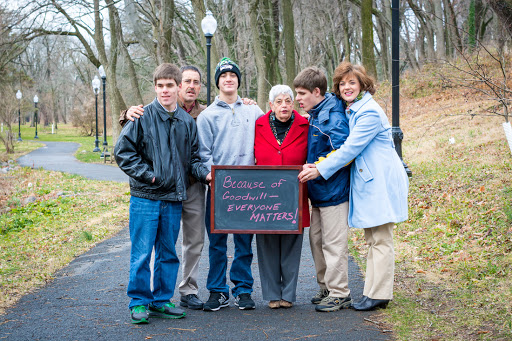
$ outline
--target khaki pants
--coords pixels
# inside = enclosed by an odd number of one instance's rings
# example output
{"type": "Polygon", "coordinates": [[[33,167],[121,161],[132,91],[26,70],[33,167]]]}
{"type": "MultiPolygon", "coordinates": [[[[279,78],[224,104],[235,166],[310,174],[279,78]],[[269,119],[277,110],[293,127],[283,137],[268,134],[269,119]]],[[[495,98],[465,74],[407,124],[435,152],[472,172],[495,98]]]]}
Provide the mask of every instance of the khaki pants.
{"type": "Polygon", "coordinates": [[[366,243],[369,247],[367,258],[367,264],[364,291],[363,295],[373,299],[391,300],[393,296],[394,268],[394,259],[393,232],[394,222],[378,226],[364,229],[366,243]]]}
{"type": "Polygon", "coordinates": [[[179,291],[182,296],[190,294],[197,294],[198,290],[197,277],[198,279],[199,263],[204,243],[205,225],[205,186],[199,182],[196,182],[187,189],[187,200],[183,202],[182,217],[182,271],[183,275],[182,280],[179,285],[179,291]]]}
{"type": "Polygon", "coordinates": [[[312,207],[310,234],[310,243],[316,270],[317,277],[317,281],[321,289],[328,289],[331,297],[347,297],[350,293],[348,286],[348,223],[347,221],[349,204],[346,202],[335,206],[323,207],[312,207]]]}

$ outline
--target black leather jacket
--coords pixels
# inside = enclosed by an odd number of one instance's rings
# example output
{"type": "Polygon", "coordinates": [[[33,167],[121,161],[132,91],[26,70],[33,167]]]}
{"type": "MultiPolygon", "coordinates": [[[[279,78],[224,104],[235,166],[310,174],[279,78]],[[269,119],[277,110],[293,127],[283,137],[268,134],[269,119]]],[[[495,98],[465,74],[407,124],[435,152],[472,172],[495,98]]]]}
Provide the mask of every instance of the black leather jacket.
{"type": "Polygon", "coordinates": [[[144,115],[134,122],[129,121],[122,130],[114,150],[115,159],[120,168],[130,177],[129,182],[132,196],[155,200],[178,201],[183,201],[187,199],[186,190],[189,184],[188,173],[206,184],[206,177],[209,171],[201,162],[198,152],[197,126],[191,116],[178,106],[172,119],[156,98],[152,103],[144,107],[144,115]],[[151,183],[154,176],[155,182],[151,183]]]}

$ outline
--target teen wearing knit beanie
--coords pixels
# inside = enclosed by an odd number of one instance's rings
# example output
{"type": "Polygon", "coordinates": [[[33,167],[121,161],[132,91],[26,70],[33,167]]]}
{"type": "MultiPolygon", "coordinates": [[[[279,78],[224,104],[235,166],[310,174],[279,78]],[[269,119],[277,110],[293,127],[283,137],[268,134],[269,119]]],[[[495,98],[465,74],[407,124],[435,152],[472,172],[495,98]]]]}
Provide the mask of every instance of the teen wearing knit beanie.
{"type": "Polygon", "coordinates": [[[215,81],[217,88],[219,88],[218,84],[219,82],[219,78],[222,73],[228,72],[232,72],[236,74],[238,79],[238,89],[241,83],[241,74],[238,65],[229,58],[225,57],[220,60],[216,67],[215,74],[215,81]]]}

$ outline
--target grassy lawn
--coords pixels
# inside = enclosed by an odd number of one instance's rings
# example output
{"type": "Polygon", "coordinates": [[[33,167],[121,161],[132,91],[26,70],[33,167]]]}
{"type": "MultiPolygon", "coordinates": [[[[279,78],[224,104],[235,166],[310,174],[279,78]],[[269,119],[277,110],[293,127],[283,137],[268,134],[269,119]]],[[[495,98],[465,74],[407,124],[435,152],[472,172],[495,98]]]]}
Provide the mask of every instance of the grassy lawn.
{"type": "MultiPolygon", "coordinates": [[[[21,126],[21,135],[23,142],[15,142],[15,154],[6,156],[11,159],[15,159],[31,151],[40,147],[45,141],[54,142],[75,142],[81,145],[75,154],[75,156],[80,162],[97,163],[104,163],[98,152],[93,152],[95,145],[95,136],[78,136],[77,129],[69,124],[59,124],[56,133],[52,134],[51,127],[42,127],[38,125],[38,140],[34,139],[35,133],[35,129],[27,124],[21,126]]],[[[0,144],[0,155],[3,155],[2,159],[6,159],[4,146],[0,144]]],[[[103,150],[103,135],[98,136],[100,150],[103,150]]],[[[107,144],[112,147],[112,138],[107,135],[107,144]]],[[[15,130],[16,139],[18,135],[16,125],[15,130]]]]}

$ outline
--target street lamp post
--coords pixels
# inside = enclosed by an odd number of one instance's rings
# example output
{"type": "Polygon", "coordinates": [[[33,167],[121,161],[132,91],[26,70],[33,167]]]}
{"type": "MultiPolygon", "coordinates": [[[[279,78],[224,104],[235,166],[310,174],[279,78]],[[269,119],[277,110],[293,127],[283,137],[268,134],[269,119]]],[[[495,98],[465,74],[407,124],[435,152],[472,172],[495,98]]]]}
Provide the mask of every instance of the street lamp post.
{"type": "Polygon", "coordinates": [[[99,74],[102,80],[103,88],[103,118],[104,128],[103,135],[104,139],[103,144],[103,151],[100,157],[104,157],[104,154],[106,150],[108,153],[107,131],[106,118],[106,91],[105,93],[106,87],[106,74],[103,65],[100,65],[99,69],[98,67],[99,74]]]}
{"type": "Polygon", "coordinates": [[[20,142],[22,141],[21,134],[21,105],[22,93],[19,89],[16,94],[16,98],[18,99],[19,105],[18,117],[19,125],[18,140],[16,141],[20,142]]]}
{"type": "Polygon", "coordinates": [[[215,32],[217,27],[217,23],[215,19],[212,15],[211,11],[207,10],[206,15],[201,22],[201,26],[206,39],[207,53],[207,105],[210,105],[210,90],[211,86],[210,81],[211,76],[210,63],[210,58],[211,40],[215,32]]]}
{"type": "Polygon", "coordinates": [[[100,152],[99,146],[98,131],[98,96],[100,89],[100,81],[96,75],[92,81],[92,85],[95,96],[95,100],[96,122],[96,127],[95,132],[96,137],[95,142],[95,147],[93,151],[94,152],[100,152]]]}
{"type": "Polygon", "coordinates": [[[35,112],[34,117],[35,117],[34,121],[35,125],[35,135],[34,139],[39,139],[38,136],[37,128],[38,118],[38,110],[37,106],[38,102],[38,97],[36,94],[33,99],[35,108],[35,112]]]}
{"type": "Polygon", "coordinates": [[[401,160],[408,176],[412,176],[412,172],[404,162],[402,156],[402,147],[403,133],[400,127],[399,120],[400,115],[399,108],[399,61],[399,28],[400,24],[399,15],[399,0],[392,0],[392,74],[392,135],[395,146],[395,149],[401,160]]]}

